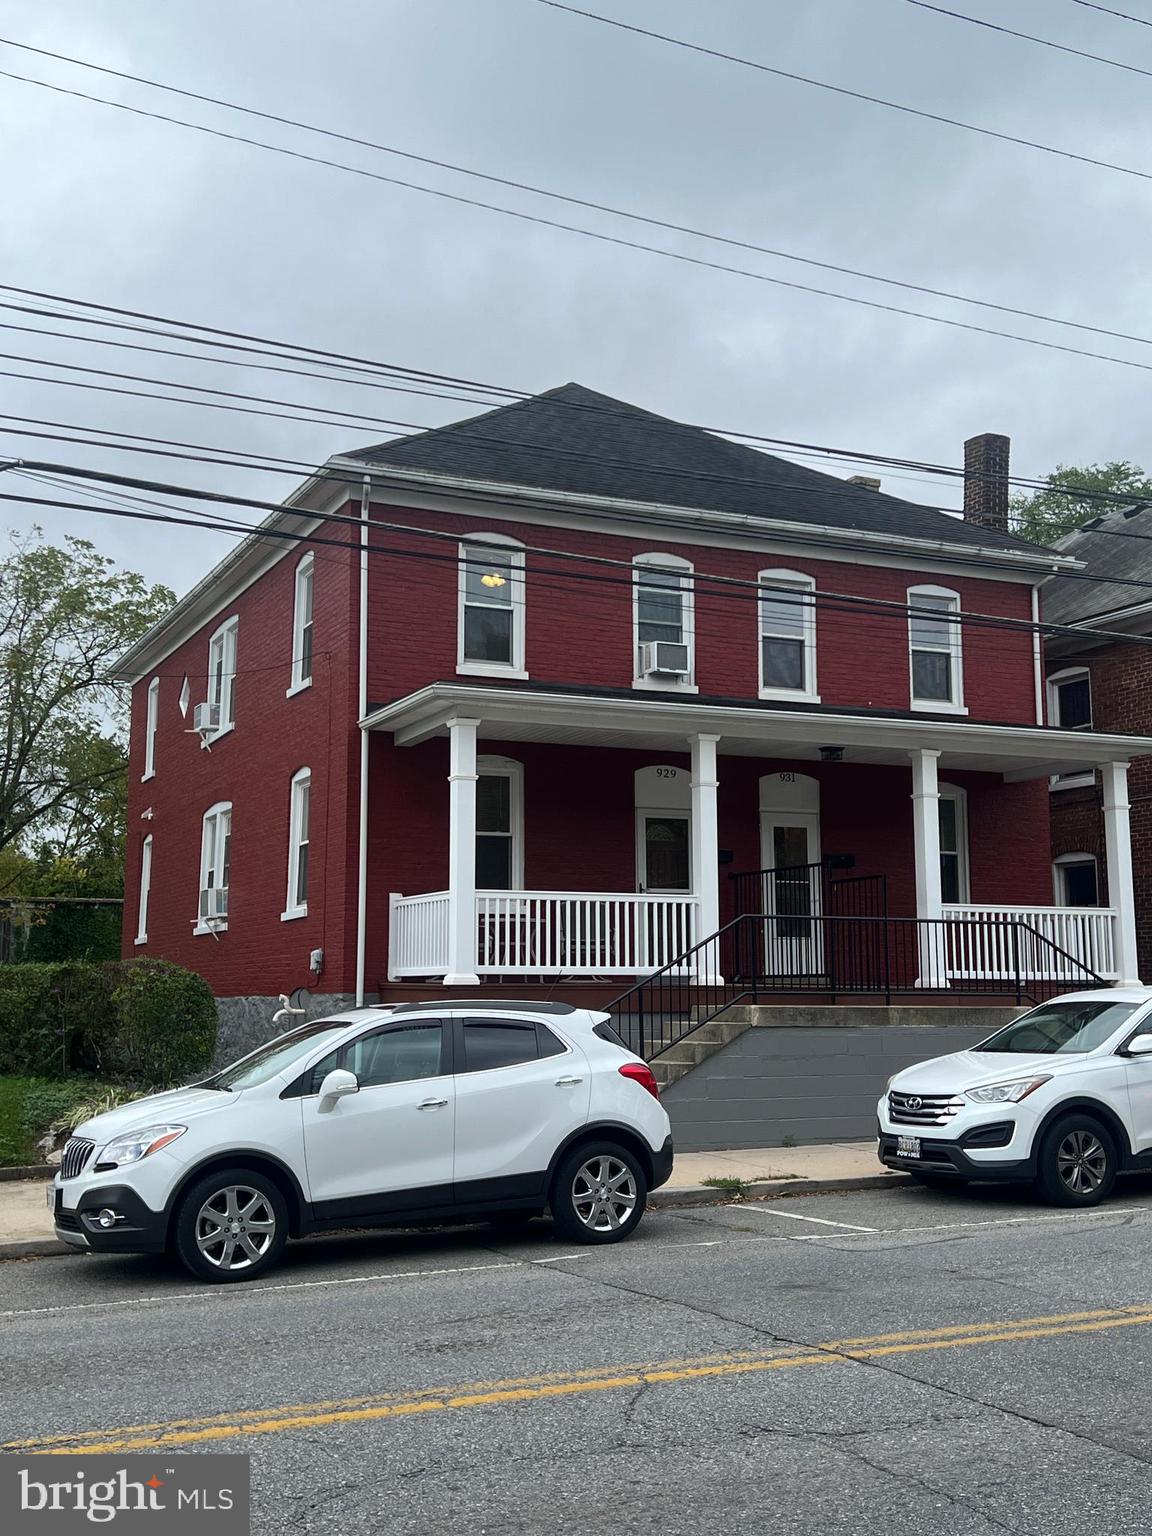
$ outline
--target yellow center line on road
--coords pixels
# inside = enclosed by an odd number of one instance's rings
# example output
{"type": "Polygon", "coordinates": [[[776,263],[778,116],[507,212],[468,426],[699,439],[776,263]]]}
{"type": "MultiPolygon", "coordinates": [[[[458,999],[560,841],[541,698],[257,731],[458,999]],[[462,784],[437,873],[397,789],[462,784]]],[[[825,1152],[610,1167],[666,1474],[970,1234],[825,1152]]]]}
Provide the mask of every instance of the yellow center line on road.
{"type": "Polygon", "coordinates": [[[844,1364],[900,1355],[1005,1342],[1017,1342],[1152,1324],[1152,1303],[1014,1320],[955,1325],[804,1346],[785,1344],[776,1348],[648,1363],[612,1366],[393,1394],[237,1411],[208,1418],[176,1420],[12,1441],[0,1445],[0,1451],[36,1454],[121,1453],[351,1423],[403,1418],[444,1411],[527,1403],[580,1394],[626,1389],[653,1384],[678,1384],[821,1364],[844,1364]]]}

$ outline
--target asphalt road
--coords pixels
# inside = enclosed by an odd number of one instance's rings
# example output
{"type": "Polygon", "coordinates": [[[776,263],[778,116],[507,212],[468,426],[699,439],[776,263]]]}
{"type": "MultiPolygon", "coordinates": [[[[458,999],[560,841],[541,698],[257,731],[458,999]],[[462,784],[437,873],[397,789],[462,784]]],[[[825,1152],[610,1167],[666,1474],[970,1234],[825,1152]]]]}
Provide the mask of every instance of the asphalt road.
{"type": "Polygon", "coordinates": [[[158,1260],[61,1258],[0,1264],[0,1438],[8,1448],[238,1450],[252,1453],[256,1531],[603,1533],[778,1533],[782,1536],[975,1536],[1007,1530],[1045,1536],[1146,1533],[1152,1523],[1152,1183],[1141,1179],[1098,1212],[1060,1215],[1002,1190],[940,1197],[909,1188],[649,1214],[639,1236],[618,1248],[581,1250],[556,1243],[546,1222],[511,1240],[492,1229],[325,1240],[298,1246],[264,1284],[208,1289],[158,1260]]]}

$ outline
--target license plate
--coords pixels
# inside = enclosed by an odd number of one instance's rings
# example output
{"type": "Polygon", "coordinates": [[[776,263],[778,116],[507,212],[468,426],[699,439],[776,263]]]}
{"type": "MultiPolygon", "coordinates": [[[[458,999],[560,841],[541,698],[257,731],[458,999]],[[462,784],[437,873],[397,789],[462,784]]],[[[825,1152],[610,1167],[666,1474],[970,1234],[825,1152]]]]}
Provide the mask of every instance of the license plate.
{"type": "Polygon", "coordinates": [[[897,1137],[896,1156],[905,1157],[917,1159],[921,1159],[921,1138],[917,1136],[901,1135],[897,1137]]]}
{"type": "Polygon", "coordinates": [[[53,1209],[55,1202],[55,1185],[49,1185],[45,1187],[46,1203],[49,1209],[53,1209]]]}

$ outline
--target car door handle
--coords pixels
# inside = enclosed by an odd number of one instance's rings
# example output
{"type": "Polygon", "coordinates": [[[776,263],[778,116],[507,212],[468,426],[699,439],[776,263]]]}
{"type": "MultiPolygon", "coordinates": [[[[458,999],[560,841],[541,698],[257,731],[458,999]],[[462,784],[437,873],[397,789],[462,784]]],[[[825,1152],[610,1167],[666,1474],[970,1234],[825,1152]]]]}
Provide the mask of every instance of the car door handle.
{"type": "Polygon", "coordinates": [[[566,1076],[556,1080],[556,1086],[572,1086],[580,1084],[583,1079],[579,1076],[566,1076]]]}
{"type": "Polygon", "coordinates": [[[448,1102],[448,1098],[428,1098],[420,1103],[417,1107],[422,1110],[437,1109],[446,1106],[448,1102]]]}

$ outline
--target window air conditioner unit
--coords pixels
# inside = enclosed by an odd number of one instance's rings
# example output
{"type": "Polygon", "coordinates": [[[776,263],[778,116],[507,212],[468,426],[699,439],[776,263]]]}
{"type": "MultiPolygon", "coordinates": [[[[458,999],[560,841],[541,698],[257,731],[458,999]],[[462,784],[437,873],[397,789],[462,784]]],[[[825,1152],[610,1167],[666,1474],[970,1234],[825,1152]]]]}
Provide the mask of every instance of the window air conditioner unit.
{"type": "Polygon", "coordinates": [[[222,886],[205,889],[200,892],[200,916],[202,921],[210,921],[228,918],[228,886],[222,886]]]}
{"type": "Polygon", "coordinates": [[[214,732],[220,727],[220,705],[206,702],[194,705],[193,716],[193,730],[202,735],[214,732]]]}
{"type": "Polygon", "coordinates": [[[641,669],[644,676],[666,676],[687,677],[689,673],[689,648],[682,642],[652,641],[643,643],[641,647],[641,669]]]}

